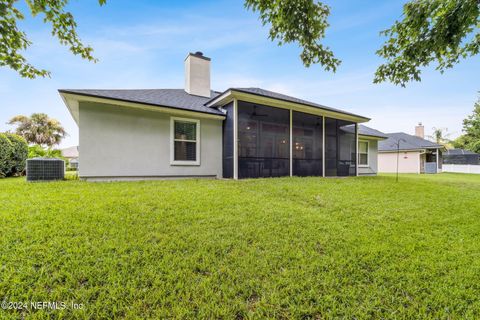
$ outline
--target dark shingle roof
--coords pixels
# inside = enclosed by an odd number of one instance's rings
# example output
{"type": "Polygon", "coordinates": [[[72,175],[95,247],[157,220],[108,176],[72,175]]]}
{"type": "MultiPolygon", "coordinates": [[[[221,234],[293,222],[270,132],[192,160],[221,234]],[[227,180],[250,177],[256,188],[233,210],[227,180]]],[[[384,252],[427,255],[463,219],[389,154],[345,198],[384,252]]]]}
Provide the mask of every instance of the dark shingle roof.
{"type": "Polygon", "coordinates": [[[355,114],[347,112],[342,110],[329,107],[312,102],[271,91],[259,88],[232,88],[228,90],[230,90],[247,93],[261,96],[276,99],[285,101],[292,102],[304,105],[318,108],[326,110],[340,113],[357,117],[363,118],[367,120],[371,120],[369,118],[355,114]]]}
{"type": "Polygon", "coordinates": [[[138,103],[156,106],[166,107],[186,110],[211,114],[220,115],[224,115],[222,112],[214,108],[211,108],[204,106],[205,103],[219,94],[218,92],[212,91],[210,98],[192,95],[189,94],[182,89],[159,89],[117,90],[79,90],[61,89],[60,92],[96,97],[112,99],[128,102],[138,103]]]}
{"type": "Polygon", "coordinates": [[[417,150],[429,148],[432,149],[443,148],[443,146],[421,138],[416,136],[407,134],[402,132],[397,133],[387,133],[388,139],[379,142],[378,147],[378,151],[396,151],[398,141],[400,141],[400,150],[417,150]]]}
{"type": "MultiPolygon", "coordinates": [[[[359,123],[358,128],[358,134],[364,136],[368,136],[380,138],[389,138],[384,133],[372,128],[366,126],[359,123]]],[[[355,127],[354,125],[350,125],[342,128],[344,131],[351,133],[355,133],[355,127]]]]}
{"type": "Polygon", "coordinates": [[[477,155],[476,153],[468,150],[460,149],[448,149],[450,150],[446,150],[445,155],[477,155]]]}

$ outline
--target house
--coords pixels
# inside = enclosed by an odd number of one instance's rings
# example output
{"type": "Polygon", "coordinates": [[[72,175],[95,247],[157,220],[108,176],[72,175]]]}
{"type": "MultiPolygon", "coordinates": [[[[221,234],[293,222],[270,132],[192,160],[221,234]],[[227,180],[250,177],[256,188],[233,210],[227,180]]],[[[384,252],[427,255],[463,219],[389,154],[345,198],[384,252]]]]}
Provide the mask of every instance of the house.
{"type": "Polygon", "coordinates": [[[78,169],[78,161],[79,155],[78,146],[74,146],[60,150],[63,157],[67,159],[69,164],[70,168],[74,169],[78,169]]]}
{"type": "Polygon", "coordinates": [[[223,92],[213,91],[210,86],[210,70],[211,60],[199,52],[188,54],[185,60],[185,89],[105,90],[58,90],[79,128],[79,142],[81,150],[79,174],[80,178],[92,180],[127,180],[199,177],[236,179],[260,177],[303,176],[352,176],[376,173],[377,142],[386,137],[378,131],[358,125],[371,120],[363,116],[259,88],[231,88],[223,92]]]}
{"type": "Polygon", "coordinates": [[[424,126],[420,123],[415,129],[415,135],[411,135],[402,132],[394,133],[387,133],[388,140],[379,141],[378,148],[378,171],[384,173],[393,173],[397,172],[397,167],[399,173],[438,173],[442,171],[442,153],[444,146],[432,142],[424,139],[424,126]]]}
{"type": "Polygon", "coordinates": [[[480,154],[474,153],[474,152],[462,149],[451,149],[446,151],[443,155],[443,164],[462,165],[480,165],[480,154]]]}

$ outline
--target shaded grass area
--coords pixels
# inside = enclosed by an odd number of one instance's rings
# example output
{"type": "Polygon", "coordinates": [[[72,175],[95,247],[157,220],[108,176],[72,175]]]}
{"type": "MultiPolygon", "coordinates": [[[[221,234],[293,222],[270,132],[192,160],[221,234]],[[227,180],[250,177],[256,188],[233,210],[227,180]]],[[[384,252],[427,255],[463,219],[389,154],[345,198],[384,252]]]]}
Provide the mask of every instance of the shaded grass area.
{"type": "Polygon", "coordinates": [[[83,303],[84,309],[0,311],[0,317],[59,318],[65,317],[80,318],[307,318],[480,318],[480,176],[442,174],[438,175],[402,175],[398,184],[393,176],[336,179],[308,178],[287,178],[234,181],[201,180],[100,183],[69,181],[50,183],[27,183],[22,179],[0,179],[0,298],[9,301],[61,301],[83,303]]]}

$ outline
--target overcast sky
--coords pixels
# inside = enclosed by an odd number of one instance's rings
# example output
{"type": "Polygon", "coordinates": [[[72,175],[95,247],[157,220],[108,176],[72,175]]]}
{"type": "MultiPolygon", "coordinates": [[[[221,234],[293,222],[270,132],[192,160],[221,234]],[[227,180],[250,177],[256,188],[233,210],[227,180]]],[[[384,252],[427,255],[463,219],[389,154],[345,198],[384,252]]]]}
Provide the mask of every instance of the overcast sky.
{"type": "Polygon", "coordinates": [[[384,41],[378,33],[401,17],[402,1],[346,1],[330,0],[331,9],[330,26],[325,42],[343,62],[336,73],[326,72],[319,66],[305,68],[299,58],[300,49],[294,45],[280,47],[268,40],[268,28],[261,25],[255,14],[245,11],[242,1],[151,1],[111,0],[101,8],[96,0],[72,1],[69,7],[77,19],[79,33],[84,42],[93,46],[100,61],[95,64],[74,56],[51,37],[48,26],[43,24],[40,17],[29,18],[20,25],[34,43],[25,55],[37,66],[52,71],[52,78],[32,80],[23,79],[10,69],[0,68],[0,132],[11,128],[4,123],[14,115],[44,112],[61,121],[70,135],[60,146],[65,147],[78,144],[78,128],[58,94],[58,88],[74,88],[100,89],[183,88],[183,62],[188,52],[202,51],[207,56],[212,58],[212,89],[221,91],[230,87],[259,87],[291,95],[373,118],[367,125],[385,132],[413,132],[416,124],[422,121],[429,135],[434,127],[448,128],[453,137],[461,135],[462,120],[471,113],[480,88],[480,60],[478,56],[464,61],[442,75],[432,68],[424,70],[421,83],[413,83],[404,89],[390,84],[373,85],[372,80],[376,68],[382,61],[374,54],[384,41]]]}

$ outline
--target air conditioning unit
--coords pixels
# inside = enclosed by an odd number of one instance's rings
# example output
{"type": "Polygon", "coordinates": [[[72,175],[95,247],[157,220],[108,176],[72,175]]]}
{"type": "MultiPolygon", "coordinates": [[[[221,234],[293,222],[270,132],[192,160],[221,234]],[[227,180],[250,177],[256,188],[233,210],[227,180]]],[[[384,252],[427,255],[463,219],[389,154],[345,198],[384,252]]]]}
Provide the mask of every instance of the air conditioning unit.
{"type": "Polygon", "coordinates": [[[26,175],[27,181],[46,181],[63,180],[65,175],[65,163],[63,160],[54,158],[33,158],[31,159],[27,159],[26,164],[26,175]]]}

